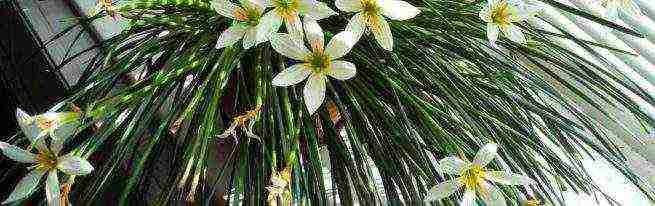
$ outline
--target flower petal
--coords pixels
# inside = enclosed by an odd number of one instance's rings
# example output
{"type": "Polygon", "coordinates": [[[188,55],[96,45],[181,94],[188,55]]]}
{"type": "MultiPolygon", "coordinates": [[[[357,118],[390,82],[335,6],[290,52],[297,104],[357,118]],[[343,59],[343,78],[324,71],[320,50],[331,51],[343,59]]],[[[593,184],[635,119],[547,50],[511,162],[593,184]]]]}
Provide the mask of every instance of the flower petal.
{"type": "Polygon", "coordinates": [[[464,194],[460,203],[460,206],[476,206],[477,204],[475,203],[476,198],[475,191],[467,188],[464,194]]]}
{"type": "Polygon", "coordinates": [[[257,28],[251,26],[246,29],[243,39],[243,45],[244,49],[249,49],[249,48],[258,44],[260,43],[262,43],[257,41],[257,28]]]}
{"type": "Polygon", "coordinates": [[[504,29],[501,29],[506,37],[513,41],[517,43],[523,43],[527,40],[519,27],[514,25],[510,25],[504,29]]]}
{"type": "Polygon", "coordinates": [[[296,64],[283,70],[274,77],[272,81],[272,85],[277,86],[287,86],[294,85],[302,81],[308,77],[311,73],[311,70],[307,69],[306,69],[304,64],[300,63],[301,64],[296,64]]]}
{"type": "Polygon", "coordinates": [[[497,41],[499,33],[500,33],[500,29],[498,26],[498,25],[491,23],[487,23],[487,37],[490,43],[493,44],[497,41]]]}
{"type": "Polygon", "coordinates": [[[336,7],[340,10],[346,12],[357,12],[362,10],[362,6],[361,5],[360,0],[336,0],[335,3],[336,7]]]}
{"type": "Polygon", "coordinates": [[[484,167],[485,166],[494,159],[497,153],[498,145],[494,143],[490,143],[488,144],[487,144],[479,150],[474,159],[473,163],[484,167]]]}
{"type": "Polygon", "coordinates": [[[479,15],[480,19],[484,21],[485,22],[491,22],[491,5],[488,3],[480,10],[479,15]]]}
{"type": "Polygon", "coordinates": [[[641,11],[639,7],[635,1],[631,0],[629,1],[624,1],[624,10],[627,14],[635,16],[637,16],[641,15],[641,11]]]}
{"type": "Polygon", "coordinates": [[[53,138],[63,142],[76,133],[79,126],[80,126],[80,122],[78,121],[70,121],[65,123],[64,123],[54,130],[52,139],[53,138]]]}
{"type": "Polygon", "coordinates": [[[420,13],[420,10],[412,5],[404,1],[398,0],[378,0],[378,3],[382,11],[382,14],[387,17],[394,20],[407,20],[413,18],[420,13]]]}
{"type": "Polygon", "coordinates": [[[34,192],[40,181],[46,172],[45,170],[36,169],[33,170],[23,178],[20,181],[15,187],[14,189],[7,199],[2,202],[2,204],[6,204],[12,202],[26,198],[34,192]]]}
{"type": "Polygon", "coordinates": [[[451,156],[452,157],[446,157],[439,161],[439,168],[444,172],[448,174],[460,174],[461,171],[469,166],[472,163],[463,160],[459,158],[451,156]]]}
{"type": "Polygon", "coordinates": [[[310,54],[309,50],[303,45],[299,45],[296,41],[295,42],[289,34],[278,33],[273,35],[270,40],[271,41],[271,45],[274,49],[274,50],[283,55],[290,58],[298,60],[303,60],[306,56],[310,54]]]}
{"type": "Polygon", "coordinates": [[[464,185],[459,179],[453,179],[455,180],[451,180],[440,183],[430,189],[427,194],[425,198],[426,201],[436,201],[447,197],[451,195],[464,185]]]}
{"type": "Polygon", "coordinates": [[[268,7],[270,7],[270,1],[264,0],[240,0],[242,1],[242,5],[246,4],[247,1],[247,5],[250,5],[257,9],[261,11],[263,11],[268,7]]]}
{"type": "Polygon", "coordinates": [[[228,0],[214,0],[212,3],[212,8],[220,15],[229,18],[233,19],[235,18],[234,13],[235,10],[239,8],[240,7],[233,3],[228,0]]]}
{"type": "Polygon", "coordinates": [[[263,42],[268,41],[271,36],[277,32],[282,24],[282,19],[276,12],[272,10],[265,14],[264,15],[260,20],[260,21],[257,26],[257,42],[263,42]]]}
{"type": "Polygon", "coordinates": [[[326,85],[325,80],[326,82],[326,77],[321,74],[312,74],[306,84],[303,90],[305,103],[310,115],[314,113],[321,105],[324,100],[325,96],[326,85]]]}
{"type": "Polygon", "coordinates": [[[490,184],[485,181],[483,181],[482,186],[486,189],[487,195],[482,196],[483,199],[486,205],[491,206],[504,206],[506,205],[506,201],[500,189],[495,186],[490,184]]]}
{"type": "Polygon", "coordinates": [[[371,29],[375,37],[375,38],[382,48],[388,51],[392,51],[393,47],[393,39],[391,31],[389,25],[384,18],[384,17],[378,15],[377,18],[370,19],[375,22],[371,25],[371,29]]]}
{"type": "Polygon", "coordinates": [[[39,132],[38,129],[35,124],[35,118],[29,115],[21,109],[17,107],[16,113],[16,117],[18,124],[25,135],[26,137],[32,141],[37,137],[39,132]]]}
{"type": "Polygon", "coordinates": [[[331,62],[331,66],[327,72],[327,75],[340,80],[346,80],[351,78],[355,76],[356,74],[356,67],[353,63],[345,61],[338,60],[334,60],[331,62]]]}
{"type": "Polygon", "coordinates": [[[246,27],[241,24],[235,24],[230,27],[223,32],[219,37],[215,46],[216,49],[219,49],[233,45],[235,43],[243,37],[246,31],[246,27]]]}
{"type": "Polygon", "coordinates": [[[36,155],[31,153],[16,146],[0,141],[0,150],[1,148],[3,154],[9,158],[16,161],[24,163],[35,163],[36,161],[36,155]]]}
{"type": "Polygon", "coordinates": [[[51,170],[48,175],[46,181],[46,196],[48,204],[48,206],[59,206],[60,202],[60,186],[57,174],[57,170],[51,170]]]}
{"type": "Polygon", "coordinates": [[[355,37],[353,33],[349,31],[344,31],[337,34],[331,39],[326,48],[325,52],[330,58],[332,60],[340,58],[346,55],[352,48],[355,45],[356,41],[355,37]]]}
{"type": "Polygon", "coordinates": [[[304,18],[306,18],[314,20],[319,20],[327,18],[334,15],[338,14],[333,10],[326,4],[322,2],[317,2],[306,14],[305,12],[304,18]]]}
{"type": "Polygon", "coordinates": [[[507,185],[524,185],[535,184],[536,182],[530,178],[526,176],[504,171],[490,171],[485,173],[486,175],[486,179],[502,184],[507,185]]]}
{"type": "Polygon", "coordinates": [[[354,36],[356,41],[358,41],[361,37],[365,31],[367,25],[366,23],[366,19],[365,15],[361,13],[357,13],[350,19],[345,29],[346,31],[350,31],[352,32],[354,36]]]}
{"type": "Polygon", "coordinates": [[[63,172],[69,175],[84,175],[88,174],[94,170],[93,166],[86,160],[80,157],[76,156],[69,155],[63,157],[58,160],[57,168],[63,172]]]}
{"type": "Polygon", "coordinates": [[[285,25],[288,33],[291,37],[298,45],[302,45],[304,44],[303,37],[303,32],[302,23],[298,15],[294,15],[289,18],[285,19],[285,25]]]}
{"type": "Polygon", "coordinates": [[[324,36],[323,31],[319,24],[318,24],[316,20],[305,18],[304,21],[304,25],[305,35],[309,43],[313,48],[312,49],[318,49],[323,50],[324,48],[324,36]]]}

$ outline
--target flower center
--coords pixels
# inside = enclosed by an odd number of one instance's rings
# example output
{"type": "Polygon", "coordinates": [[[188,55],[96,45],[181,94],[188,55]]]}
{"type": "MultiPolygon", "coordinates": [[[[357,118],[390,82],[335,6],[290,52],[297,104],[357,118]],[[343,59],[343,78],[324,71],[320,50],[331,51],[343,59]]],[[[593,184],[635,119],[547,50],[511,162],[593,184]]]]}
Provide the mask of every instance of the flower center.
{"type": "Polygon", "coordinates": [[[330,65],[330,61],[329,56],[325,54],[321,51],[322,52],[314,52],[310,55],[308,57],[306,62],[307,62],[309,68],[315,73],[322,73],[327,70],[327,69],[330,65]]]}
{"type": "Polygon", "coordinates": [[[509,25],[510,21],[509,17],[510,15],[510,10],[508,5],[507,2],[501,2],[499,5],[494,8],[493,9],[491,13],[491,18],[492,22],[501,26],[504,26],[509,25]]]}
{"type": "Polygon", "coordinates": [[[251,26],[255,26],[259,23],[260,17],[261,19],[260,13],[257,9],[248,7],[243,7],[245,8],[239,8],[234,11],[234,15],[237,20],[241,22],[244,22],[251,26]]]}
{"type": "Polygon", "coordinates": [[[463,183],[466,187],[468,189],[473,189],[473,190],[482,188],[481,186],[485,172],[482,167],[478,165],[475,165],[470,168],[462,172],[461,176],[463,183]]]}
{"type": "Polygon", "coordinates": [[[56,168],[57,162],[57,156],[53,153],[51,151],[47,150],[48,151],[39,151],[39,153],[36,157],[38,164],[38,166],[47,170],[51,170],[56,168]]]}
{"type": "Polygon", "coordinates": [[[361,4],[363,13],[367,16],[375,16],[378,14],[379,10],[379,8],[376,3],[375,0],[361,0],[360,2],[361,4]]]}
{"type": "Polygon", "coordinates": [[[273,2],[273,6],[276,7],[278,14],[283,17],[290,17],[296,13],[298,9],[299,5],[297,0],[274,0],[273,2]]]}

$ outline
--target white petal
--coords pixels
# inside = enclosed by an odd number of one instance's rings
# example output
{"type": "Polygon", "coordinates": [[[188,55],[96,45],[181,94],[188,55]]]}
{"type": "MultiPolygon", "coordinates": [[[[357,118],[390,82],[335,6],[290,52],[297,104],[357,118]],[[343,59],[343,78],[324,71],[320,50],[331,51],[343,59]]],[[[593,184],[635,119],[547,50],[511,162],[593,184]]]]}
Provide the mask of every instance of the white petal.
{"type": "Polygon", "coordinates": [[[606,15],[609,20],[614,20],[618,19],[619,7],[619,6],[614,3],[609,3],[611,4],[608,4],[605,10],[606,10],[606,15]]]}
{"type": "Polygon", "coordinates": [[[526,176],[504,171],[491,171],[485,173],[486,175],[486,179],[502,184],[507,185],[524,185],[535,184],[536,182],[530,178],[526,176]]]}
{"type": "Polygon", "coordinates": [[[627,2],[624,2],[625,5],[624,6],[625,12],[630,15],[637,16],[641,15],[641,12],[639,7],[636,3],[635,1],[631,0],[627,2]]]}
{"type": "Polygon", "coordinates": [[[69,155],[70,156],[65,156],[59,159],[58,161],[57,168],[63,172],[69,175],[84,175],[88,174],[93,171],[93,167],[89,162],[82,158],[81,157],[69,155]]]}
{"type": "Polygon", "coordinates": [[[238,8],[240,8],[235,4],[233,3],[228,0],[214,0],[212,3],[212,7],[216,10],[218,14],[225,17],[234,19],[234,11],[238,8]]]}
{"type": "Polygon", "coordinates": [[[51,170],[48,175],[46,181],[46,196],[48,204],[48,206],[59,206],[60,202],[60,186],[56,170],[51,170]]]}
{"type": "Polygon", "coordinates": [[[333,10],[326,4],[322,2],[317,2],[314,7],[311,8],[304,16],[304,18],[306,18],[314,20],[319,20],[327,18],[334,15],[338,14],[333,10]]]}
{"type": "Polygon", "coordinates": [[[491,22],[491,16],[490,18],[491,12],[491,8],[489,4],[485,4],[485,5],[481,10],[479,13],[479,15],[480,19],[486,22],[491,22]]]}
{"type": "Polygon", "coordinates": [[[246,27],[241,24],[235,24],[224,31],[219,37],[216,44],[215,48],[218,49],[233,45],[235,43],[243,37],[246,31],[246,27]]]}
{"type": "Polygon", "coordinates": [[[257,28],[255,27],[248,27],[245,32],[245,34],[243,40],[243,45],[244,49],[248,49],[251,47],[256,45],[262,42],[257,42],[257,28]]]}
{"type": "Polygon", "coordinates": [[[302,60],[310,53],[308,49],[303,46],[305,45],[298,45],[292,38],[289,34],[283,34],[280,33],[272,35],[270,40],[271,42],[271,46],[279,53],[287,57],[298,60],[302,60]]]}
{"type": "Polygon", "coordinates": [[[336,7],[340,10],[346,12],[357,12],[362,10],[360,0],[336,0],[335,3],[336,7]]]}
{"type": "Polygon", "coordinates": [[[519,27],[514,25],[511,25],[506,28],[502,30],[506,37],[513,41],[517,43],[524,43],[526,40],[524,35],[519,27]]]}
{"type": "Polygon", "coordinates": [[[9,158],[16,161],[24,163],[35,163],[36,161],[36,155],[31,153],[16,146],[0,141],[0,150],[1,148],[3,154],[9,158]]]}
{"type": "Polygon", "coordinates": [[[349,20],[345,30],[348,31],[352,32],[355,37],[355,40],[358,41],[362,36],[366,30],[366,17],[361,12],[356,14],[349,20]]]}
{"type": "Polygon", "coordinates": [[[506,204],[505,198],[499,188],[490,184],[486,182],[483,182],[482,185],[486,190],[487,194],[483,196],[482,197],[486,205],[491,206],[505,206],[506,204]]]}
{"type": "Polygon", "coordinates": [[[335,60],[331,61],[331,66],[327,72],[327,75],[340,80],[346,80],[351,78],[355,76],[356,74],[356,66],[352,63],[345,61],[338,60],[335,60]]]}
{"type": "Polygon", "coordinates": [[[337,34],[331,39],[326,48],[325,52],[329,57],[331,59],[337,59],[342,57],[346,55],[352,48],[355,45],[356,41],[355,37],[353,33],[349,31],[344,31],[337,34]]]}
{"type": "Polygon", "coordinates": [[[12,202],[26,198],[34,192],[40,181],[46,172],[45,170],[36,169],[33,170],[22,179],[21,179],[7,199],[2,202],[2,204],[6,204],[12,202]]]}
{"type": "Polygon", "coordinates": [[[319,47],[317,48],[311,48],[314,49],[318,49],[323,50],[324,48],[324,36],[323,31],[319,24],[314,20],[306,18],[304,20],[304,25],[305,35],[309,43],[312,47],[319,47]]]}
{"type": "Polygon", "coordinates": [[[34,118],[29,115],[21,109],[17,107],[16,113],[16,117],[18,124],[20,127],[25,136],[31,141],[33,141],[37,137],[39,132],[34,120],[36,119],[34,118]]]}
{"type": "Polygon", "coordinates": [[[269,11],[268,13],[264,14],[257,26],[257,42],[263,42],[268,41],[271,36],[277,32],[282,24],[282,18],[274,11],[269,11]]]}
{"type": "Polygon", "coordinates": [[[242,2],[242,4],[246,2],[247,2],[247,4],[252,6],[257,9],[262,11],[265,10],[266,7],[270,6],[270,3],[269,5],[265,5],[271,1],[259,0],[241,0],[242,2]]]}
{"type": "Polygon", "coordinates": [[[485,166],[494,159],[497,153],[498,145],[494,143],[490,143],[488,144],[487,144],[479,150],[474,159],[473,163],[484,167],[485,166]]]}
{"type": "Polygon", "coordinates": [[[283,70],[274,77],[272,81],[272,85],[277,86],[287,86],[294,85],[302,81],[308,77],[311,73],[311,70],[307,69],[306,69],[304,64],[300,63],[301,64],[296,64],[283,70]]]}
{"type": "Polygon", "coordinates": [[[294,15],[287,19],[285,19],[285,23],[286,27],[288,33],[291,37],[298,45],[302,45],[304,44],[303,37],[303,32],[302,23],[298,15],[294,15]]]}
{"type": "Polygon", "coordinates": [[[461,187],[463,186],[463,183],[458,179],[453,179],[455,180],[451,180],[440,183],[430,189],[427,194],[425,200],[428,201],[434,201],[442,199],[447,197],[451,195],[455,192],[461,187]]]}
{"type": "Polygon", "coordinates": [[[391,19],[396,20],[407,20],[413,18],[420,13],[420,10],[412,5],[404,1],[398,0],[378,0],[378,3],[381,8],[383,15],[391,19]]]}
{"type": "Polygon", "coordinates": [[[303,90],[305,103],[310,114],[310,115],[314,113],[321,105],[324,100],[325,96],[326,84],[326,77],[321,74],[312,74],[306,84],[303,90]]]}
{"type": "Polygon", "coordinates": [[[499,33],[500,33],[500,28],[495,24],[491,23],[487,23],[487,36],[490,43],[493,44],[497,41],[499,33]]]}
{"type": "Polygon", "coordinates": [[[450,156],[452,157],[446,157],[439,161],[439,168],[440,168],[442,172],[449,174],[460,174],[461,171],[466,168],[470,165],[470,162],[465,161],[459,158],[450,156]]]}
{"type": "Polygon", "coordinates": [[[58,128],[54,130],[52,139],[57,139],[61,141],[65,141],[66,140],[77,132],[77,130],[80,125],[80,124],[79,120],[75,120],[71,121],[63,122],[58,128]]]}
{"type": "Polygon", "coordinates": [[[375,37],[375,38],[382,48],[389,51],[392,51],[393,47],[393,39],[391,31],[389,25],[384,18],[384,17],[378,15],[377,18],[371,19],[372,21],[376,21],[371,25],[371,29],[375,37]]]}
{"type": "Polygon", "coordinates": [[[306,13],[312,9],[317,3],[319,1],[315,0],[292,0],[295,1],[298,3],[298,9],[300,13],[306,13]]]}
{"type": "Polygon", "coordinates": [[[465,193],[464,194],[460,203],[460,206],[476,206],[477,204],[475,203],[476,197],[475,192],[474,190],[466,189],[465,193]]]}

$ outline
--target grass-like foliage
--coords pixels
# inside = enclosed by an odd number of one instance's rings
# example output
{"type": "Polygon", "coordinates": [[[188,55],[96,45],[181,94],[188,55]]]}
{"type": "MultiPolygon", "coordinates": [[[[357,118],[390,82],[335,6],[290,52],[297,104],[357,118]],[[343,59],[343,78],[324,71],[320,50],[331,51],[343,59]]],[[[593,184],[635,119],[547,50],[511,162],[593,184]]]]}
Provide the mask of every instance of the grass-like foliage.
{"type": "MultiPolygon", "coordinates": [[[[486,167],[526,175],[537,183],[525,187],[499,186],[509,204],[516,205],[527,199],[535,199],[555,205],[565,205],[560,192],[566,190],[603,195],[580,161],[590,155],[602,158],[623,174],[652,201],[655,196],[629,167],[619,148],[609,137],[619,132],[602,129],[605,123],[580,111],[578,103],[584,103],[612,120],[620,121],[610,110],[626,111],[647,128],[655,127],[655,121],[640,110],[638,105],[618,87],[626,88],[651,105],[655,100],[626,78],[596,65],[555,43],[551,38],[570,38],[587,50],[602,45],[575,39],[566,33],[556,34],[542,31],[524,22],[518,22],[529,41],[520,45],[502,37],[491,47],[487,40],[486,24],[478,14],[484,2],[460,0],[407,0],[422,11],[419,15],[408,21],[389,21],[394,41],[393,52],[383,50],[370,33],[365,34],[344,59],[357,65],[357,76],[345,81],[328,78],[325,102],[310,116],[303,101],[303,84],[287,87],[271,86],[272,78],[293,62],[273,50],[269,41],[245,50],[239,45],[218,49],[214,47],[221,32],[231,25],[231,20],[218,15],[207,1],[136,0],[122,3],[118,14],[130,22],[130,28],[94,47],[100,50],[85,68],[82,77],[63,103],[73,103],[84,110],[86,130],[67,143],[95,166],[93,173],[76,179],[69,198],[76,206],[106,203],[163,205],[188,203],[214,205],[221,190],[230,204],[266,205],[272,177],[289,167],[290,189],[274,202],[287,198],[298,204],[321,205],[336,202],[344,205],[363,204],[422,204],[430,188],[453,177],[440,171],[436,161],[449,156],[471,159],[483,145],[493,142],[499,145],[497,158],[486,167]],[[216,161],[216,153],[225,154],[224,160],[216,161]]],[[[341,13],[319,21],[327,40],[344,29],[353,13],[341,13]]],[[[638,37],[637,32],[551,0],[541,0],[544,3],[638,37]]],[[[462,195],[454,195],[433,204],[456,205],[462,195]]],[[[324,1],[329,6],[337,11],[333,1],[324,1]]],[[[104,12],[84,21],[104,17],[104,12]]],[[[2,173],[13,172],[7,167],[2,173]]]]}

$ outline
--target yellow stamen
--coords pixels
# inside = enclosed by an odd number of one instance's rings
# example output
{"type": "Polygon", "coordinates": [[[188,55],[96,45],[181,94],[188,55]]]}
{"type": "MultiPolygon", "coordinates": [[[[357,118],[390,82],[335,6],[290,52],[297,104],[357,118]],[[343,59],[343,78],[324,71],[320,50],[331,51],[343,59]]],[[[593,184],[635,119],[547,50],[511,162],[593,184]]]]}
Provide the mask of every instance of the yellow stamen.
{"type": "Polygon", "coordinates": [[[39,151],[39,153],[36,157],[39,168],[40,167],[49,171],[50,170],[55,169],[57,165],[57,155],[48,150],[43,150],[45,151],[39,151]]]}
{"type": "Polygon", "coordinates": [[[367,16],[377,16],[377,13],[378,15],[380,9],[377,5],[375,1],[376,0],[361,0],[360,2],[362,9],[363,14],[367,16]]]}
{"type": "Polygon", "coordinates": [[[493,8],[491,12],[491,18],[492,22],[500,26],[508,26],[510,23],[510,10],[509,6],[507,2],[503,1],[498,5],[493,8]]]}
{"type": "Polygon", "coordinates": [[[273,0],[273,5],[280,16],[287,20],[292,19],[291,17],[295,15],[298,11],[299,5],[297,0],[273,0]]]}
{"type": "Polygon", "coordinates": [[[305,63],[306,61],[306,66],[311,69],[314,73],[322,73],[326,71],[330,66],[330,59],[328,55],[324,53],[320,50],[316,50],[306,58],[305,63]]]}
{"type": "Polygon", "coordinates": [[[481,183],[482,184],[484,180],[483,177],[485,176],[485,172],[481,166],[479,165],[473,165],[472,167],[468,169],[463,171],[460,175],[462,179],[463,184],[465,185],[467,189],[475,190],[483,188],[482,187],[481,183]]]}
{"type": "Polygon", "coordinates": [[[251,26],[256,26],[259,22],[260,16],[261,18],[260,13],[257,9],[248,7],[243,7],[245,8],[239,8],[234,11],[234,15],[237,20],[241,22],[244,22],[251,26]]]}

